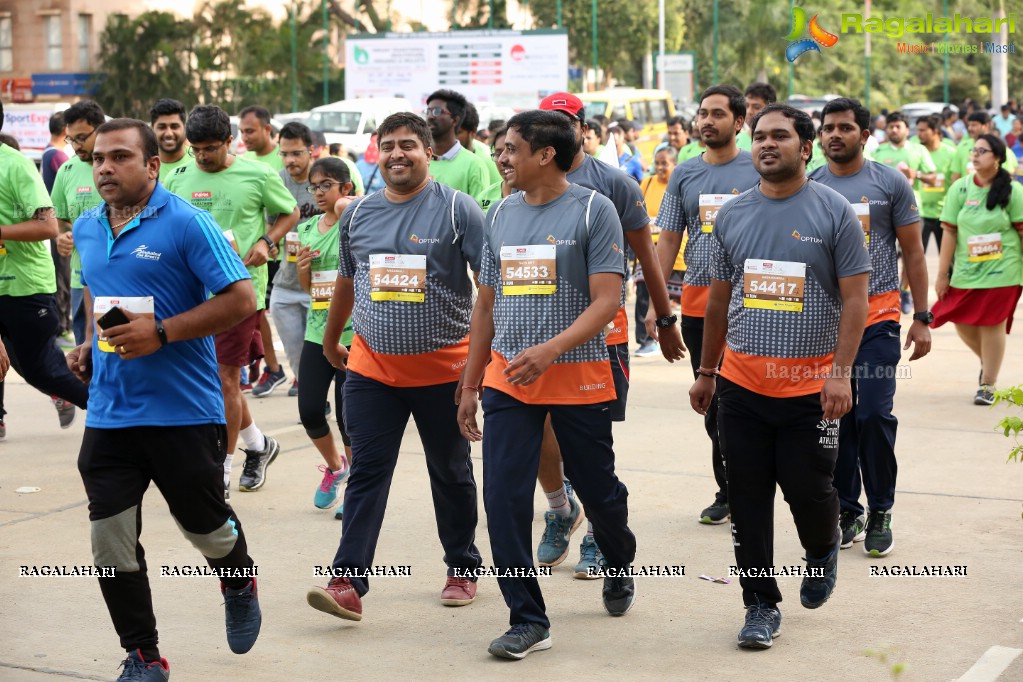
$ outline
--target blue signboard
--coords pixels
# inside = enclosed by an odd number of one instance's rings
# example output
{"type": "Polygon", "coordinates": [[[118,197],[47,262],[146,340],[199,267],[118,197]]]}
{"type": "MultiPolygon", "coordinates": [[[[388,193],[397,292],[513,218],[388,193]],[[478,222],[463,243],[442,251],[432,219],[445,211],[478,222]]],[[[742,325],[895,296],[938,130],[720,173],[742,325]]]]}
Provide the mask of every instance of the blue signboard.
{"type": "Polygon", "coordinates": [[[93,95],[95,90],[94,73],[82,72],[84,73],[42,73],[32,74],[32,90],[34,95],[93,95]]]}

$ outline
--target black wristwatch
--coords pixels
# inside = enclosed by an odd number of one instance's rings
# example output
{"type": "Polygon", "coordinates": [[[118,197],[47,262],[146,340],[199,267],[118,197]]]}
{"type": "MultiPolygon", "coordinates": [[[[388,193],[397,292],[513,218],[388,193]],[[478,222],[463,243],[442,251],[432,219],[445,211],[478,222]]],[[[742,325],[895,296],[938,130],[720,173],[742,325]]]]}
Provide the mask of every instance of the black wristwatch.
{"type": "Polygon", "coordinates": [[[264,241],[267,245],[269,250],[273,251],[272,250],[276,248],[276,246],[271,238],[266,234],[262,234],[259,239],[264,241]]]}
{"type": "Polygon", "coordinates": [[[670,328],[676,324],[678,320],[677,315],[673,314],[656,318],[655,323],[656,327],[662,329],[670,328]]]}
{"type": "Polygon", "coordinates": [[[912,318],[915,321],[919,321],[929,325],[933,322],[934,316],[932,312],[928,311],[922,311],[914,314],[912,318]]]}

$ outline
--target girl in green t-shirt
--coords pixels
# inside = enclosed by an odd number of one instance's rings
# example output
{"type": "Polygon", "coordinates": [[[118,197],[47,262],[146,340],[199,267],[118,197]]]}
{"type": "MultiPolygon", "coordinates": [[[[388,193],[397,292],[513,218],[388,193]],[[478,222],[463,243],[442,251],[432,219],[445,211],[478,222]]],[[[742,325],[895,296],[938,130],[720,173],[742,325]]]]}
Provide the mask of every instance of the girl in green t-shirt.
{"type": "Polygon", "coordinates": [[[1006,145],[997,135],[985,134],[977,138],[971,151],[975,172],[956,181],[948,191],[940,219],[944,228],[935,288],[938,300],[933,307],[934,320],[932,326],[937,327],[949,321],[955,323],[958,335],[981,360],[980,386],[973,401],[980,406],[994,403],[993,389],[1005,354],[1005,336],[1011,329],[1014,311],[1022,291],[1023,267],[1023,186],[1015,182],[1002,166],[1006,158],[1006,145]]]}
{"type": "MultiPolygon", "coordinates": [[[[309,189],[322,213],[299,225],[297,229],[300,241],[296,264],[300,284],[312,297],[300,361],[298,401],[301,424],[326,463],[318,467],[324,474],[314,496],[314,506],[327,510],[338,502],[340,483],[347,476],[351,454],[350,442],[343,420],[342,389],[346,374],[332,366],[323,354],[323,334],[338,271],[339,215],[350,200],[353,188],[348,168],[340,159],[328,157],[316,161],[310,170],[309,189]],[[344,454],[338,451],[326,419],[325,408],[329,387],[333,380],[338,423],[344,445],[344,454]]],[[[341,339],[342,344],[350,346],[353,333],[349,318],[341,339]]],[[[334,516],[341,519],[342,506],[334,516]]]]}

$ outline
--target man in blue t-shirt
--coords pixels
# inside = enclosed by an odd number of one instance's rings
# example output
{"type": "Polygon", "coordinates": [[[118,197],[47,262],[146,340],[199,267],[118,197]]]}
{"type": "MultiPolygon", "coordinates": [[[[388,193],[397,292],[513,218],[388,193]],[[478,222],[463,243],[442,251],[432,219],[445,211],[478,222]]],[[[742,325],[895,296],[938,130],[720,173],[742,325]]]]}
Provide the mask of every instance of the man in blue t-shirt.
{"type": "Polygon", "coordinates": [[[119,118],[97,127],[93,157],[94,184],[105,202],[83,213],[73,225],[73,238],[81,256],[86,322],[85,342],[68,354],[68,366],[91,386],[85,430],[78,463],[89,501],[93,554],[102,593],[122,647],[128,652],[122,679],[166,680],[170,666],[160,656],[144,551],[138,540],[141,530],[141,501],[151,481],[156,483],[184,536],[203,554],[224,595],[228,645],[234,653],[245,653],[254,645],[261,625],[254,567],[238,517],[224,499],[222,476],[227,443],[225,420],[213,336],[255,313],[256,299],[246,269],[210,215],[165,190],[157,181],[160,166],[156,136],[144,122],[119,118]]]}

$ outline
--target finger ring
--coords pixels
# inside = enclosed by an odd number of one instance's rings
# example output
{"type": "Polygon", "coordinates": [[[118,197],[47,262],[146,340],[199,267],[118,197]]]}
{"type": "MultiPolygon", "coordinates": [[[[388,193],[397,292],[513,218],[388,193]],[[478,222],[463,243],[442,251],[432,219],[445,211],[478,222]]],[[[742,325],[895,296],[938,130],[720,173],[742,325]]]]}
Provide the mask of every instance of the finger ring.
{"type": "Polygon", "coordinates": [[[117,348],[117,350],[119,354],[123,354],[126,352],[124,347],[123,345],[119,345],[117,348]]]}

